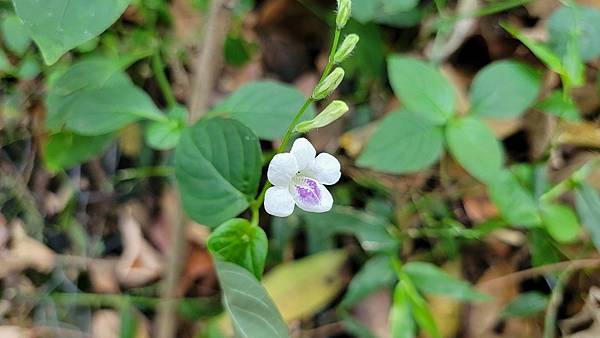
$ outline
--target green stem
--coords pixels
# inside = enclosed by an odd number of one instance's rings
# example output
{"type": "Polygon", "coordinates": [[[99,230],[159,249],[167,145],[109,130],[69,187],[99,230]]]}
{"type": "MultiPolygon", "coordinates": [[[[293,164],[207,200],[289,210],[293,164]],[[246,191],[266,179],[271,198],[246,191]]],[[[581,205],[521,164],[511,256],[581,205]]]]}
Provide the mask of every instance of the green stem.
{"type": "Polygon", "coordinates": [[[160,49],[157,49],[152,58],[152,65],[153,71],[159,86],[161,90],[166,102],[169,109],[177,105],[177,101],[172,91],[172,89],[165,74],[164,69],[165,68],[160,54],[160,49]]]}
{"type": "MultiPolygon", "coordinates": [[[[296,125],[306,111],[315,101],[312,96],[306,99],[306,100],[295,116],[288,128],[282,140],[282,142],[278,148],[276,154],[282,153],[287,147],[296,125]]],[[[341,33],[340,29],[336,28],[327,64],[318,83],[320,83],[330,72],[335,64],[334,57],[338,47],[341,33]]],[[[257,225],[258,225],[259,213],[260,206],[263,204],[266,192],[272,185],[269,181],[267,181],[257,198],[251,205],[252,218],[251,223],[257,225]]]]}
{"type": "Polygon", "coordinates": [[[590,175],[595,168],[600,165],[600,159],[596,159],[589,162],[584,165],[576,171],[569,177],[563,181],[562,181],[541,196],[540,199],[543,202],[549,202],[557,199],[561,196],[579,186],[586,177],[590,175]]]}

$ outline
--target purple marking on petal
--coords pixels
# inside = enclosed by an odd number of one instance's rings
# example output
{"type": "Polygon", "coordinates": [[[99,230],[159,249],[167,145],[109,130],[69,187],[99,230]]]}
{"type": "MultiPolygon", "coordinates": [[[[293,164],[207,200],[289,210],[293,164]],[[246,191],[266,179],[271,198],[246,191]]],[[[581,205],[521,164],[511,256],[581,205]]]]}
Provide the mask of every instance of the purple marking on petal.
{"type": "Polygon", "coordinates": [[[305,203],[313,205],[319,204],[321,199],[321,193],[319,189],[316,181],[308,178],[304,178],[301,183],[303,185],[294,185],[294,188],[298,197],[305,203]]]}

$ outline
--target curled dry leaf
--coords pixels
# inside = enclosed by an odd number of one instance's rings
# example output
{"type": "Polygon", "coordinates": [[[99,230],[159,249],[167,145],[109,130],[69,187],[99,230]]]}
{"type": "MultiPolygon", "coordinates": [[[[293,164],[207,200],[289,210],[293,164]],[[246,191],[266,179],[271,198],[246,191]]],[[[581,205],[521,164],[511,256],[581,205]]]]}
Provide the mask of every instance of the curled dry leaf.
{"type": "Polygon", "coordinates": [[[133,287],[143,285],[160,277],[163,267],[163,263],[160,255],[144,238],[139,223],[132,215],[131,207],[127,207],[120,215],[120,223],[119,225],[124,245],[124,250],[116,266],[117,277],[121,283],[128,287],[133,287]]]}
{"type": "Polygon", "coordinates": [[[106,260],[97,260],[92,264],[89,265],[89,270],[90,280],[92,285],[95,292],[102,293],[118,293],[120,289],[117,280],[115,269],[117,261],[110,259],[111,260],[106,260]]]}
{"type": "Polygon", "coordinates": [[[0,264],[0,278],[5,278],[8,274],[22,271],[26,269],[31,268],[43,273],[48,273],[55,267],[55,253],[45,245],[30,237],[26,234],[20,221],[15,221],[12,226],[12,242],[10,247],[4,254],[2,258],[2,264],[0,264]]]}
{"type": "Polygon", "coordinates": [[[564,320],[560,322],[560,327],[564,338],[595,338],[600,337],[600,288],[596,287],[592,287],[589,291],[588,297],[584,306],[581,311],[572,317],[564,320]]]}

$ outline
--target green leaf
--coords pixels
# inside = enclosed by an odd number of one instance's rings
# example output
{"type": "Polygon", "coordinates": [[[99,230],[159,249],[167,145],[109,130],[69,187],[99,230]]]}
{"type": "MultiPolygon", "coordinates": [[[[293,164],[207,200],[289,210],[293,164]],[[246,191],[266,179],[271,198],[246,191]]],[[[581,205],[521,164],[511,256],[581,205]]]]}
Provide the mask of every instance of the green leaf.
{"type": "Polygon", "coordinates": [[[13,69],[13,67],[5,53],[1,48],[0,50],[0,75],[3,75],[3,73],[8,73],[12,71],[13,69]]]}
{"type": "Polygon", "coordinates": [[[471,86],[470,91],[471,108],[470,114],[474,115],[498,118],[509,118],[521,116],[535,101],[540,91],[541,85],[541,74],[533,68],[527,65],[514,61],[498,61],[487,66],[476,75],[471,86]]]}
{"type": "Polygon", "coordinates": [[[388,70],[390,83],[395,93],[408,110],[428,120],[434,124],[439,125],[444,124],[454,114],[455,102],[455,94],[453,88],[448,80],[434,67],[417,59],[405,57],[397,55],[393,55],[388,60],[388,70]]]}
{"type": "Polygon", "coordinates": [[[418,0],[397,0],[393,1],[383,0],[352,0],[352,16],[358,21],[364,24],[373,21],[379,22],[380,20],[397,15],[415,8],[418,3],[418,0]]]}
{"type": "Polygon", "coordinates": [[[548,68],[557,73],[563,75],[566,73],[562,64],[562,60],[547,46],[539,42],[534,41],[520,32],[513,26],[505,23],[500,25],[508,32],[530,49],[534,55],[536,55],[548,68]]]}
{"type": "Polygon", "coordinates": [[[600,250],[600,196],[596,190],[590,186],[586,185],[582,185],[577,189],[575,194],[576,198],[576,209],[583,225],[590,233],[594,244],[597,249],[600,250]]]}
{"type": "Polygon", "coordinates": [[[559,117],[569,121],[579,121],[581,113],[575,104],[570,96],[565,96],[562,92],[557,90],[552,92],[549,96],[537,104],[535,108],[536,108],[545,113],[551,114],[559,117]]]}
{"type": "Polygon", "coordinates": [[[548,303],[548,296],[539,292],[528,292],[521,294],[510,302],[504,309],[501,316],[505,318],[510,317],[526,317],[530,316],[535,315],[544,311],[548,303]]]}
{"type": "Polygon", "coordinates": [[[26,52],[31,42],[31,40],[23,24],[19,18],[15,15],[8,15],[3,19],[1,28],[5,44],[8,49],[16,55],[21,56],[26,52]]]}
{"type": "Polygon", "coordinates": [[[464,301],[477,301],[490,300],[489,296],[474,290],[468,282],[461,280],[447,273],[433,264],[424,262],[409,262],[403,266],[403,272],[407,274],[419,290],[427,294],[429,293],[441,295],[464,301]]]}
{"type": "Polygon", "coordinates": [[[265,289],[252,274],[245,269],[233,263],[216,260],[215,264],[217,273],[223,293],[223,302],[232,323],[237,336],[242,337],[259,337],[288,338],[289,336],[287,327],[284,322],[274,303],[265,289]]]}
{"type": "Polygon", "coordinates": [[[412,310],[409,298],[401,284],[399,282],[394,291],[393,304],[390,313],[390,332],[392,338],[411,338],[416,337],[416,326],[412,314],[412,310]]]}
{"type": "Polygon", "coordinates": [[[262,161],[259,141],[252,131],[235,120],[219,118],[201,120],[185,130],[175,154],[176,175],[184,209],[191,218],[199,223],[214,227],[236,216],[248,207],[250,202],[256,195],[260,178],[262,161]]]}
{"type": "Polygon", "coordinates": [[[75,64],[51,84],[48,92],[47,101],[48,113],[46,119],[48,130],[59,130],[63,127],[83,135],[102,135],[119,129],[130,123],[143,119],[150,119],[156,121],[169,121],[166,117],[158,110],[148,95],[133,84],[126,74],[119,70],[120,65],[111,60],[101,59],[89,59],[75,64]]]}
{"type": "Polygon", "coordinates": [[[399,244],[387,231],[386,226],[389,222],[383,217],[348,207],[335,206],[329,212],[320,214],[314,213],[302,212],[301,214],[306,223],[314,226],[315,230],[320,232],[323,237],[331,236],[335,234],[347,234],[356,236],[364,250],[369,251],[392,251],[397,249],[399,244]]]}
{"type": "Polygon", "coordinates": [[[32,54],[27,54],[24,58],[19,65],[16,76],[20,79],[25,80],[30,80],[34,78],[39,75],[41,70],[40,65],[37,58],[32,54]]]}
{"type": "Polygon", "coordinates": [[[477,119],[472,117],[466,117],[450,121],[446,127],[446,140],[451,154],[471,175],[485,183],[492,181],[500,174],[504,161],[504,154],[502,146],[493,133],[484,123],[477,119]]]}
{"type": "Polygon", "coordinates": [[[577,240],[580,230],[580,226],[577,217],[572,209],[565,205],[556,203],[554,204],[549,204],[543,203],[540,208],[542,219],[547,230],[552,237],[557,241],[563,243],[571,243],[577,240]]]}
{"type": "Polygon", "coordinates": [[[528,244],[533,266],[536,267],[560,262],[563,258],[562,253],[557,249],[557,245],[543,228],[534,227],[528,230],[528,244]]]}
{"type": "Polygon", "coordinates": [[[386,255],[377,255],[366,262],[358,273],[354,277],[350,283],[347,291],[342,301],[340,306],[345,307],[350,307],[368,295],[383,288],[392,286],[392,284],[396,282],[397,278],[395,273],[390,263],[390,258],[386,255]]]}
{"type": "Polygon", "coordinates": [[[44,157],[45,163],[48,169],[53,172],[68,169],[84,162],[96,156],[105,151],[115,138],[115,134],[110,134],[95,136],[83,136],[67,131],[52,134],[46,139],[44,150],[44,157]]]}
{"type": "Polygon", "coordinates": [[[136,310],[134,306],[132,305],[130,300],[126,297],[125,305],[122,306],[120,313],[120,317],[119,338],[134,338],[137,336],[138,326],[138,318],[136,310]]]}
{"type": "Polygon", "coordinates": [[[399,174],[416,172],[430,166],[438,160],[443,150],[443,131],[441,127],[437,126],[413,113],[404,111],[390,113],[380,124],[357,161],[358,165],[380,171],[399,174]]]}
{"type": "MultiPolygon", "coordinates": [[[[271,81],[259,81],[246,84],[233,93],[227,98],[216,106],[212,111],[218,113],[224,113],[228,116],[241,122],[250,128],[259,138],[263,139],[274,140],[283,137],[290,123],[294,118],[297,112],[306,100],[303,94],[293,87],[284,84],[271,81]]],[[[311,118],[316,114],[312,104],[305,113],[300,121],[304,121],[311,118]]]]}
{"type": "Polygon", "coordinates": [[[15,10],[40,49],[47,64],[53,64],[66,52],[86,42],[99,35],[115,22],[125,10],[129,4],[130,0],[105,0],[101,1],[77,0],[13,0],[15,10]]]}
{"type": "Polygon", "coordinates": [[[488,184],[490,196],[495,205],[499,208],[502,215],[505,220],[512,225],[535,226],[541,224],[541,218],[538,211],[537,205],[531,193],[525,189],[510,171],[506,170],[499,173],[495,180],[488,184]]]}
{"type": "Polygon", "coordinates": [[[265,264],[268,248],[268,242],[266,234],[260,227],[251,225],[246,219],[232,219],[221,225],[213,231],[208,240],[208,247],[210,251],[226,261],[237,264],[245,268],[252,273],[259,280],[261,279],[265,264]]]}
{"type": "Polygon", "coordinates": [[[436,338],[441,338],[441,334],[437,326],[426,301],[418,292],[410,278],[404,272],[400,276],[400,280],[396,288],[401,288],[408,299],[411,307],[413,317],[421,328],[428,332],[431,337],[436,338]]]}
{"type": "Polygon", "coordinates": [[[179,142],[184,129],[186,125],[187,112],[185,108],[181,107],[175,107],[168,112],[169,121],[164,122],[151,122],[146,129],[145,136],[146,141],[152,148],[160,150],[167,150],[176,147],[179,142]]]}
{"type": "Polygon", "coordinates": [[[556,54],[563,56],[567,54],[568,44],[574,40],[577,42],[576,47],[583,60],[588,61],[600,56],[600,11],[592,7],[572,5],[574,6],[564,6],[554,12],[549,19],[548,24],[549,37],[550,37],[549,45],[556,54]]]}

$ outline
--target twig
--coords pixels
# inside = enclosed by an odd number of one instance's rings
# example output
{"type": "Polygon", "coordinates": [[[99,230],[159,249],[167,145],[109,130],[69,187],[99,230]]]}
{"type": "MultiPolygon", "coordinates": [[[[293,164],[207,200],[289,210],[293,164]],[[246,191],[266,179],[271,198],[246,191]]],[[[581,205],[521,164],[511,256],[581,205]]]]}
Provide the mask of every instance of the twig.
{"type": "Polygon", "coordinates": [[[194,64],[194,73],[192,82],[192,86],[188,101],[190,113],[190,122],[194,122],[200,118],[207,108],[210,95],[213,89],[215,77],[222,63],[222,50],[230,22],[232,13],[232,9],[237,1],[235,0],[212,0],[204,30],[202,42],[200,48],[199,53],[194,64]]]}
{"type": "Polygon", "coordinates": [[[585,259],[561,262],[523,270],[483,282],[482,285],[495,284],[506,284],[512,282],[516,282],[533,278],[546,273],[568,269],[577,270],[588,268],[600,267],[600,258],[591,258],[589,259],[585,259]]]}

